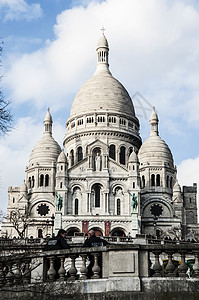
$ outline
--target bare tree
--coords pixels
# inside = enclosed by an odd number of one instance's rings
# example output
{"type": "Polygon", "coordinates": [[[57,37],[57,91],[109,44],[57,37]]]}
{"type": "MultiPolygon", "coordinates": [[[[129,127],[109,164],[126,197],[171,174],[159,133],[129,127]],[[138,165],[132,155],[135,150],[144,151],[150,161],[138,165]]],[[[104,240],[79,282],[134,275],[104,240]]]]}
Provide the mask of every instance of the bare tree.
{"type": "MultiPolygon", "coordinates": [[[[5,100],[2,90],[0,86],[0,135],[3,135],[11,129],[13,121],[13,117],[11,113],[10,102],[11,101],[5,100]]],[[[3,50],[3,42],[1,42],[0,45],[0,57],[1,57],[3,50]]],[[[0,77],[0,81],[1,81],[3,76],[1,74],[0,77]]],[[[1,63],[1,59],[0,58],[0,63],[1,63]]],[[[0,65],[1,67],[1,64],[0,65]]]]}
{"type": "Polygon", "coordinates": [[[24,238],[25,236],[25,232],[29,222],[29,218],[28,213],[22,213],[19,209],[15,209],[10,212],[10,221],[17,232],[20,238],[24,238]]]}
{"type": "Polygon", "coordinates": [[[6,215],[1,209],[0,212],[0,225],[6,217],[6,215]]]}

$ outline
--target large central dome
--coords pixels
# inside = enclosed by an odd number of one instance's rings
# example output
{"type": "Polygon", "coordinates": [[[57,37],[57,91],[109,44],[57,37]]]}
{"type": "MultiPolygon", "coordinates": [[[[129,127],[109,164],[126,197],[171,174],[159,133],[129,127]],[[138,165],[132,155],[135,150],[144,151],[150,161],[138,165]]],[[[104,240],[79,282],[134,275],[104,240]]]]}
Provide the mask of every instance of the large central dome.
{"type": "Polygon", "coordinates": [[[76,115],[80,113],[87,113],[95,111],[102,111],[122,113],[134,118],[135,114],[133,104],[131,99],[128,93],[121,83],[113,77],[110,73],[106,72],[96,72],[95,75],[86,82],[81,88],[77,94],[74,100],[71,110],[71,117],[76,115]]]}
{"type": "Polygon", "coordinates": [[[103,34],[100,38],[97,47],[97,56],[98,60],[97,65],[97,69],[93,76],[83,85],[77,94],[72,105],[70,117],[74,117],[77,115],[96,111],[97,112],[113,112],[126,115],[131,117],[135,117],[135,113],[132,101],[128,93],[122,84],[116,79],[112,76],[109,70],[108,59],[108,51],[109,51],[107,39],[103,34]]]}

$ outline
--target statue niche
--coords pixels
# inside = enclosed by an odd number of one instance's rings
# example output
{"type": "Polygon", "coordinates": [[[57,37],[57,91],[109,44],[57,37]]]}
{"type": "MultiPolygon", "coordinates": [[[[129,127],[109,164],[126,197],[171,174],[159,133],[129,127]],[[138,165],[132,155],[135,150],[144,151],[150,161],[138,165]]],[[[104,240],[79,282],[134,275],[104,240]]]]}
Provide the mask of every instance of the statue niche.
{"type": "Polygon", "coordinates": [[[101,152],[100,148],[95,148],[93,152],[93,167],[94,171],[101,171],[102,167],[102,159],[101,152]]]}

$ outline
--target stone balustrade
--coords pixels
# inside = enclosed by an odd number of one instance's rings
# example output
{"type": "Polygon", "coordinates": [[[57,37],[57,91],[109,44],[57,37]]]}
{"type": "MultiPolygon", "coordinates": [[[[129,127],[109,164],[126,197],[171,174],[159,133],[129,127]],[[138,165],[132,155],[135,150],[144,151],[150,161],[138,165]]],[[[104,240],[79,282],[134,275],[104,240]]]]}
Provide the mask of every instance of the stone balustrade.
{"type": "Polygon", "coordinates": [[[42,251],[29,253],[29,251],[15,254],[10,252],[1,253],[0,262],[0,286],[6,285],[10,286],[38,282],[69,281],[93,279],[130,278],[146,278],[150,277],[161,278],[166,277],[199,278],[199,243],[191,244],[186,244],[167,244],[163,245],[155,244],[150,245],[122,244],[111,244],[105,247],[95,247],[91,248],[75,247],[68,250],[42,251]],[[93,266],[89,266],[89,259],[93,262],[93,266]],[[187,273],[188,269],[192,272],[187,273]],[[188,264],[189,261],[193,263],[188,264]]]}

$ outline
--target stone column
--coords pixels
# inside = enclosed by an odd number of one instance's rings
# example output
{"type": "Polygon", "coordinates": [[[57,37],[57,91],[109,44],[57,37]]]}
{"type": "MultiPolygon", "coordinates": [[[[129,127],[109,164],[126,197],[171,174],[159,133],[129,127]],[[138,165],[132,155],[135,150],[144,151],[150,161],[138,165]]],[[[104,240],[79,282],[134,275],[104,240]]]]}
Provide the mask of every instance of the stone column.
{"type": "Polygon", "coordinates": [[[179,277],[187,277],[186,273],[188,269],[188,267],[186,263],[185,264],[185,259],[186,251],[180,251],[181,257],[181,263],[178,268],[179,272],[179,277]]]}
{"type": "Polygon", "coordinates": [[[153,266],[153,269],[155,273],[153,276],[154,277],[161,277],[161,272],[162,268],[159,261],[159,254],[160,256],[161,252],[155,252],[157,251],[153,252],[155,256],[155,262],[153,266]]]}
{"type": "Polygon", "coordinates": [[[174,277],[174,273],[175,267],[172,261],[172,254],[173,254],[172,252],[168,252],[168,262],[165,269],[166,269],[167,273],[166,277],[174,277]]]}

